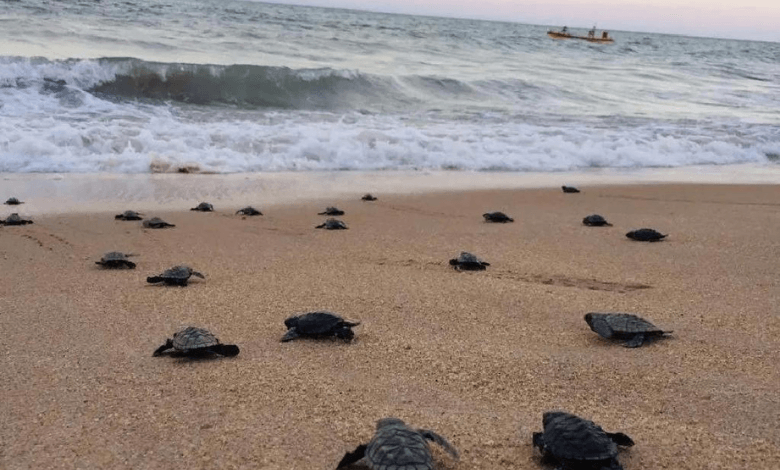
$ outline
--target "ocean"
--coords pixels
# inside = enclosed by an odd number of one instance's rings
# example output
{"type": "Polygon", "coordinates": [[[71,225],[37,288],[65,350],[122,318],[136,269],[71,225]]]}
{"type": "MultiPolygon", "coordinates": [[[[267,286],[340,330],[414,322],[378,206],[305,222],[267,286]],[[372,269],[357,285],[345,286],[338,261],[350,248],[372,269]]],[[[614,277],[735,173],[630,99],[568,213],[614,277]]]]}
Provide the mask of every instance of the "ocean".
{"type": "Polygon", "coordinates": [[[0,172],[138,174],[187,170],[220,173],[356,170],[458,170],[520,172],[555,172],[599,168],[646,168],[748,164],[777,167],[780,156],[780,44],[610,31],[614,44],[550,39],[545,33],[551,26],[386,14],[229,0],[83,1],[1,0],[0,26],[0,172]]]}

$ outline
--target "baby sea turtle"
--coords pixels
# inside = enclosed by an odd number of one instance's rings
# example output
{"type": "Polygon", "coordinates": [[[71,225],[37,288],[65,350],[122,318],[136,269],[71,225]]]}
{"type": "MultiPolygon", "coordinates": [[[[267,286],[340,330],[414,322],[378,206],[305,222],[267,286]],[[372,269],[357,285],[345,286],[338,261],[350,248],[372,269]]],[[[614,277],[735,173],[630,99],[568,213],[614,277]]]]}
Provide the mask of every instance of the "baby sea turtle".
{"type": "Polygon", "coordinates": [[[157,217],[142,221],[145,228],[160,229],[168,227],[175,227],[175,224],[170,224],[157,217]]]}
{"type": "Polygon", "coordinates": [[[364,201],[374,201],[378,199],[369,193],[368,193],[361,197],[361,199],[364,201]]]}
{"type": "Polygon", "coordinates": [[[325,209],[326,210],[317,214],[319,215],[340,216],[345,214],[345,212],[335,207],[330,206],[325,209]]]}
{"type": "Polygon", "coordinates": [[[147,277],[147,283],[164,283],[168,285],[186,286],[190,277],[195,276],[205,280],[205,276],[186,265],[179,265],[166,270],[162,274],[155,276],[147,277]]]}
{"type": "Polygon", "coordinates": [[[483,261],[474,255],[463,250],[457,258],[449,260],[449,264],[453,266],[457,270],[486,270],[486,267],[491,264],[483,261]]]}
{"type": "Polygon", "coordinates": [[[580,193],[580,189],[579,191],[576,187],[568,186],[564,186],[566,185],[562,186],[562,191],[565,193],[580,193]]]}
{"type": "Polygon", "coordinates": [[[236,212],[236,215],[253,216],[263,215],[260,211],[250,206],[241,209],[236,212]]]}
{"type": "Polygon", "coordinates": [[[584,318],[592,330],[606,339],[626,340],[624,347],[633,348],[641,346],[647,339],[661,337],[672,332],[661,330],[647,320],[632,314],[622,313],[587,313],[584,318]]]}
{"type": "Polygon", "coordinates": [[[206,202],[202,202],[195,207],[190,209],[191,211],[195,211],[210,212],[214,210],[212,204],[206,202]]]}
{"type": "Polygon", "coordinates": [[[24,219],[21,218],[18,213],[13,213],[1,223],[5,225],[11,226],[20,225],[33,224],[33,221],[24,219]]]}
{"type": "Polygon", "coordinates": [[[336,469],[345,467],[364,459],[370,469],[375,470],[434,470],[433,458],[427,440],[438,444],[456,460],[460,457],[457,451],[445,438],[431,430],[423,429],[414,429],[406,425],[401,419],[389,417],[378,420],[375,434],[368,444],[361,444],[352,452],[347,452],[338,465],[336,469]]]}
{"type": "Polygon", "coordinates": [[[543,432],[533,433],[533,445],[539,449],[545,460],[552,460],[561,464],[560,468],[575,470],[583,469],[623,470],[617,459],[618,446],[629,447],[634,445],[633,439],[622,433],[607,433],[599,426],[593,422],[563,411],[551,411],[543,413],[543,432]]]}
{"type": "Polygon", "coordinates": [[[483,214],[483,217],[487,223],[488,222],[501,223],[514,222],[514,219],[508,216],[502,212],[491,212],[483,214]]]}
{"type": "Polygon", "coordinates": [[[167,339],[166,343],[161,346],[154,351],[153,356],[159,356],[172,349],[171,355],[184,356],[204,356],[216,354],[224,356],[235,356],[240,352],[239,347],[235,345],[221,344],[217,338],[211,333],[205,329],[193,327],[188,327],[175,333],[172,339],[167,339]]]}
{"type": "Polygon", "coordinates": [[[127,210],[122,213],[115,216],[115,219],[127,221],[131,221],[142,220],[142,214],[131,210],[127,210]]]}
{"type": "Polygon", "coordinates": [[[137,266],[127,258],[135,254],[125,254],[121,252],[108,252],[103,255],[100,261],[96,261],[96,264],[100,265],[106,268],[115,269],[126,267],[130,269],[133,269],[137,266]]]}
{"type": "Polygon", "coordinates": [[[608,223],[606,219],[600,215],[595,214],[584,217],[582,223],[587,226],[612,226],[612,224],[608,223]]]}
{"type": "Polygon", "coordinates": [[[25,203],[21,201],[15,197],[11,197],[7,201],[6,200],[4,204],[9,205],[17,205],[25,203]]]}
{"type": "Polygon", "coordinates": [[[351,328],[360,324],[360,322],[353,322],[345,320],[337,314],[325,311],[318,311],[316,312],[311,312],[287,318],[284,323],[288,330],[286,334],[282,337],[281,341],[286,342],[301,337],[319,338],[336,336],[335,337],[343,339],[347,342],[351,341],[354,337],[354,333],[351,328]]]}
{"type": "Polygon", "coordinates": [[[662,234],[653,229],[645,228],[636,230],[626,233],[626,237],[638,241],[653,242],[660,241],[669,235],[665,234],[662,234]]]}
{"type": "Polygon", "coordinates": [[[337,219],[329,218],[322,224],[315,227],[316,228],[324,228],[328,230],[339,230],[348,229],[345,223],[337,219]]]}

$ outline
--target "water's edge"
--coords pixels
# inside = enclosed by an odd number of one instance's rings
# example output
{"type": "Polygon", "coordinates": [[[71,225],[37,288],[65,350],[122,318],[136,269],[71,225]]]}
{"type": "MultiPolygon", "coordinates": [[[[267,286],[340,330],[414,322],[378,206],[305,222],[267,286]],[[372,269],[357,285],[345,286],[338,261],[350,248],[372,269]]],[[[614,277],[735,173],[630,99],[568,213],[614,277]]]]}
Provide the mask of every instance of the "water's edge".
{"type": "Polygon", "coordinates": [[[95,213],[127,210],[186,210],[202,201],[209,201],[219,208],[238,208],[249,204],[258,208],[318,201],[335,204],[340,200],[356,200],[368,191],[380,197],[384,195],[479,190],[497,190],[559,187],[564,184],[583,187],[613,185],[650,184],[778,184],[780,180],[780,167],[759,165],[729,165],[635,170],[601,169],[577,172],[515,173],[508,172],[412,171],[358,172],[293,172],[216,175],[144,174],[137,175],[97,174],[26,174],[0,173],[3,199],[14,196],[25,202],[22,206],[5,206],[3,213],[18,212],[29,215],[56,213],[95,213]]]}

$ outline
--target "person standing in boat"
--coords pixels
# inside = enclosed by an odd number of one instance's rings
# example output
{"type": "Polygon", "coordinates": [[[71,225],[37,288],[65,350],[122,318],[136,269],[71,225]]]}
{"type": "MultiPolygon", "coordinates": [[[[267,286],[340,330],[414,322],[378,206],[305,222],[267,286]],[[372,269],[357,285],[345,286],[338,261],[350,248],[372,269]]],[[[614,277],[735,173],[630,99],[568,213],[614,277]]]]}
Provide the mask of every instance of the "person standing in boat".
{"type": "Polygon", "coordinates": [[[607,31],[603,31],[602,35],[602,39],[605,40],[609,39],[608,33],[607,31]]]}
{"type": "Polygon", "coordinates": [[[564,26],[561,31],[563,33],[568,33],[568,29],[567,26],[564,26]]]}
{"type": "Polygon", "coordinates": [[[596,29],[595,25],[591,30],[588,31],[588,37],[591,38],[595,38],[596,29]]]}

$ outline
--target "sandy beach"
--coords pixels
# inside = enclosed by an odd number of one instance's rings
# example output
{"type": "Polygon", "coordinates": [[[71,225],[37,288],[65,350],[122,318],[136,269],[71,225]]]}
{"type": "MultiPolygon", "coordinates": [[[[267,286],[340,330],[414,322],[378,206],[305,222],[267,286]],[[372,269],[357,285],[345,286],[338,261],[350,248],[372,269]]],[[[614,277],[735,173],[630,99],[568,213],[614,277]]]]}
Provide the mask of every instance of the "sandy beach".
{"type": "Polygon", "coordinates": [[[591,186],[581,185],[582,194],[564,194],[557,188],[416,192],[412,195],[377,193],[377,202],[360,202],[362,192],[281,202],[241,200],[242,192],[215,204],[215,213],[190,212],[181,203],[189,193],[126,206],[177,224],[172,230],[144,230],[139,222],[114,221],[118,204],[47,213],[39,199],[17,208],[2,206],[2,218],[13,212],[34,216],[34,225],[0,228],[0,322],[1,340],[0,469],[333,469],[345,452],[370,439],[377,419],[396,415],[416,427],[431,428],[449,439],[462,453],[457,463],[433,445],[438,469],[545,469],[531,443],[532,432],[541,430],[542,412],[562,408],[632,437],[637,444],[619,457],[625,469],[777,469],[780,465],[780,280],[776,263],[780,252],[780,185],[676,184],[591,186]],[[632,350],[599,338],[583,321],[586,312],[631,312],[673,332],[672,336],[632,350]],[[287,316],[321,308],[361,322],[353,342],[299,340],[280,344],[287,316]],[[208,328],[223,341],[241,347],[239,356],[205,361],[150,356],[176,330],[190,325],[208,328]],[[145,278],[177,264],[188,264],[206,276],[184,288],[147,285],[145,278]],[[135,270],[102,270],[94,262],[109,250],[137,253],[135,270]],[[485,272],[457,273],[447,262],[465,249],[492,263],[485,272]],[[326,205],[339,206],[349,231],[314,230],[326,205]],[[669,234],[667,241],[649,244],[629,241],[625,232],[647,226],[669,234]],[[504,211],[516,220],[510,224],[487,224],[480,215],[488,211],[504,211]],[[582,217],[595,213],[605,216],[614,227],[583,227],[582,217]],[[248,203],[265,212],[261,217],[240,217],[234,212],[248,203]]]}

